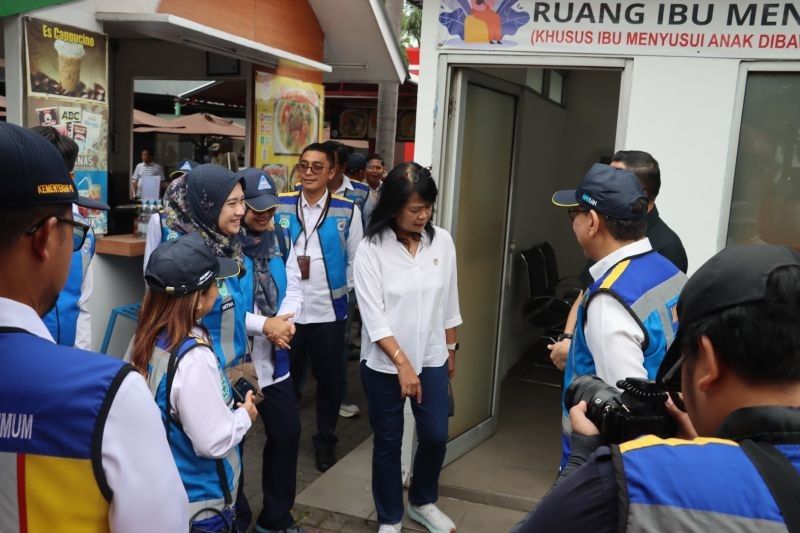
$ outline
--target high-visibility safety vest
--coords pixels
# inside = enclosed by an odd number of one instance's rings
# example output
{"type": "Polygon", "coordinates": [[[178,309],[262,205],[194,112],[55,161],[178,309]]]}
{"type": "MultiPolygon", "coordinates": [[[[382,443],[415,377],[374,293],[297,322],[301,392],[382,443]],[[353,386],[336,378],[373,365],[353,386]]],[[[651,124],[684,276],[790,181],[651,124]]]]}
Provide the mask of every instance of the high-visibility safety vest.
{"type": "MultiPolygon", "coordinates": [[[[66,346],[75,346],[78,318],[80,313],[79,302],[81,295],[83,282],[87,273],[89,265],[95,252],[95,234],[90,230],[87,235],[82,248],[77,251],[73,252],[71,265],[66,284],[59,294],[55,307],[42,319],[56,343],[66,346]]],[[[88,221],[74,212],[74,219],[88,224],[88,221]]]]}
{"type": "MultiPolygon", "coordinates": [[[[212,340],[213,350],[222,367],[226,368],[241,363],[250,350],[246,330],[246,314],[254,309],[254,287],[253,262],[251,258],[244,256],[244,274],[240,277],[232,277],[218,281],[219,294],[210,312],[202,318],[202,323],[208,330],[212,340]]],[[[166,218],[163,214],[161,218],[162,232],[162,242],[176,239],[182,235],[166,226],[166,218]]]]}
{"type": "MultiPolygon", "coordinates": [[[[331,195],[327,212],[322,214],[325,218],[317,230],[320,241],[334,313],[337,321],[347,319],[347,264],[348,260],[346,244],[349,234],[349,230],[354,210],[352,201],[337,195],[331,195]]],[[[302,227],[298,218],[297,211],[300,207],[301,192],[279,194],[279,205],[275,215],[276,223],[286,231],[286,248],[290,248],[296,242],[302,231],[302,227]]]]}
{"type": "Polygon", "coordinates": [[[0,328],[0,396],[0,527],[0,531],[36,533],[55,532],[84,533],[109,531],[109,512],[112,492],[103,473],[101,444],[107,415],[121,382],[134,368],[116,359],[77,349],[58,345],[22,330],[11,328],[0,328]]]}
{"type": "MultiPolygon", "coordinates": [[[[735,441],[715,438],[700,438],[689,441],[678,439],[663,439],[653,436],[646,436],[611,448],[617,473],[619,495],[621,506],[620,524],[626,524],[626,531],[731,531],[786,532],[786,526],[781,513],[762,476],[745,453],[735,441]]],[[[795,468],[800,469],[800,444],[775,444],[776,448],[788,458],[795,468]]]]}
{"type": "MultiPolygon", "coordinates": [[[[676,308],[679,295],[688,278],[668,260],[653,250],[640,255],[627,258],[619,262],[588,288],[578,309],[576,327],[564,371],[564,393],[576,377],[596,374],[595,361],[587,343],[584,329],[586,324],[588,307],[594,297],[600,294],[610,294],[620,302],[636,320],[643,332],[645,339],[642,348],[645,368],[649,379],[654,379],[668,348],[674,340],[678,325],[676,308]]],[[[562,399],[562,442],[563,446],[562,467],[570,454],[568,435],[571,429],[568,413],[562,399]]],[[[613,353],[605,357],[614,357],[613,353]]]]}
{"type": "MultiPolygon", "coordinates": [[[[168,339],[163,335],[159,335],[148,366],[148,385],[161,412],[162,419],[168,431],[167,438],[189,501],[189,516],[193,517],[204,509],[215,509],[224,515],[224,519],[218,515],[210,512],[203,513],[194,521],[194,526],[205,531],[227,531],[227,526],[233,523],[234,517],[233,507],[241,473],[241,458],[239,446],[235,446],[223,459],[213,459],[201,457],[196,454],[191,441],[177,420],[170,415],[169,401],[170,383],[170,374],[174,377],[174,373],[183,357],[194,347],[207,345],[202,340],[190,337],[182,341],[175,353],[175,358],[170,372],[170,360],[171,354],[167,349],[168,339]]],[[[228,380],[220,365],[220,377],[223,401],[233,410],[234,400],[228,380]]]]}

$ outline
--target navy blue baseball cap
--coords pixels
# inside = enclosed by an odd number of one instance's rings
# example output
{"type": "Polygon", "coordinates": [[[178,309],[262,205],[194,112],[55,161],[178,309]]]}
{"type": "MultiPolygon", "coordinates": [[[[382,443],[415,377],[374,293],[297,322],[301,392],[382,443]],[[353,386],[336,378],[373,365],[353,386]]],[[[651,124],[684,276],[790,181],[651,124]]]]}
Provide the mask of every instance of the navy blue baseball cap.
{"type": "Polygon", "coordinates": [[[200,165],[195,161],[186,159],[179,162],[175,170],[168,175],[172,179],[184,175],[194,168],[200,165]]]}
{"type": "Polygon", "coordinates": [[[215,256],[208,248],[200,234],[192,233],[161,244],[151,253],[145,272],[145,280],[149,288],[155,292],[178,296],[182,296],[208,287],[214,280],[237,276],[240,271],[239,264],[233,259],[215,256]]]}
{"type": "Polygon", "coordinates": [[[262,212],[277,206],[279,203],[276,185],[271,176],[259,169],[251,167],[238,172],[237,175],[245,180],[245,202],[250,209],[258,212],[262,212]]]}
{"type": "Polygon", "coordinates": [[[50,142],[32,131],[7,122],[0,122],[0,169],[2,169],[0,180],[0,208],[11,209],[53,204],[76,204],[90,209],[109,210],[109,205],[79,195],[61,154],[50,142]]]}
{"type": "Polygon", "coordinates": [[[569,207],[582,206],[607,216],[623,220],[634,220],[644,218],[646,210],[634,213],[633,208],[639,199],[648,199],[636,175],[632,172],[597,163],[593,165],[584,177],[577,189],[557,191],[552,198],[553,204],[563,207],[569,207]]]}
{"type": "Polygon", "coordinates": [[[700,267],[691,277],[682,289],[677,304],[678,331],[657,372],[657,380],[671,390],[680,390],[680,368],[683,362],[681,348],[684,331],[690,326],[701,322],[707,318],[735,306],[761,302],[766,298],[769,278],[778,268],[793,267],[800,268],[800,253],[782,245],[759,244],[731,246],[722,250],[700,267]]]}
{"type": "Polygon", "coordinates": [[[365,156],[358,152],[354,152],[349,155],[346,167],[346,172],[351,173],[358,172],[365,169],[367,164],[367,160],[365,156]]]}

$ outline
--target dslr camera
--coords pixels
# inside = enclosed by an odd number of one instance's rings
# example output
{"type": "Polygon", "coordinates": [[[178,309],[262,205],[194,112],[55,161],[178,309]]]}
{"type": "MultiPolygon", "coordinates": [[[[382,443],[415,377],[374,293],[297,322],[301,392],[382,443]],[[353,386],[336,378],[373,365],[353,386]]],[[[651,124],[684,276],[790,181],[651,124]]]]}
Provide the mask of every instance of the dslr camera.
{"type": "Polygon", "coordinates": [[[567,410],[582,401],[587,401],[587,416],[597,427],[604,442],[608,444],[618,444],[646,434],[653,434],[662,438],[674,437],[677,433],[677,425],[666,410],[665,403],[669,394],[658,384],[649,380],[638,378],[628,378],[617,381],[617,386],[622,392],[593,375],[584,375],[574,380],[567,389],[564,399],[564,403],[567,410]]]}

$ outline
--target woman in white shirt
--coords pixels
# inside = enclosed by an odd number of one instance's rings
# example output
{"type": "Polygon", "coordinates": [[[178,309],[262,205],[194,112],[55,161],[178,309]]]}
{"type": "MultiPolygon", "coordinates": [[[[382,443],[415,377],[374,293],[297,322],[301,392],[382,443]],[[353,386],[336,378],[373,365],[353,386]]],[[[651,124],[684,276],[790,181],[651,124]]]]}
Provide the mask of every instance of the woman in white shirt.
{"type": "Polygon", "coordinates": [[[241,456],[239,444],[256,416],[252,389],[246,392],[242,402],[235,409],[232,387],[211,347],[211,339],[199,320],[211,310],[218,293],[216,281],[237,275],[240,269],[238,263],[232,259],[215,257],[199,234],[192,233],[159,245],[148,260],[145,278],[149,289],[145,295],[130,357],[132,364],[145,376],[164,420],[168,441],[189,499],[192,531],[230,531],[235,518],[234,503],[241,472],[241,456]]]}
{"type": "Polygon", "coordinates": [[[428,170],[415,163],[404,163],[394,168],[383,183],[381,195],[356,255],[354,268],[355,286],[363,323],[361,350],[361,376],[369,404],[369,416],[374,435],[372,486],[381,533],[400,532],[403,513],[403,497],[400,459],[405,398],[409,398],[417,426],[418,443],[409,495],[408,515],[434,533],[455,531],[454,523],[434,505],[438,498],[438,480],[446,449],[449,404],[447,380],[455,374],[456,328],[462,322],[458,302],[455,249],[450,233],[430,223],[438,189],[428,170]]]}

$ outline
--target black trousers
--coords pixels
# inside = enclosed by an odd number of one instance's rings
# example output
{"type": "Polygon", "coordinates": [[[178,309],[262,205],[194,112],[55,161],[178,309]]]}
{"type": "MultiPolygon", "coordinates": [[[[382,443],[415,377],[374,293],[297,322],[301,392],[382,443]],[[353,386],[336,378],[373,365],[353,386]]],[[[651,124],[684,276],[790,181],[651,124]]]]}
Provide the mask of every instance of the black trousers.
{"type": "Polygon", "coordinates": [[[265,398],[257,407],[267,437],[262,456],[262,484],[263,506],[256,524],[266,529],[281,530],[290,528],[295,523],[291,513],[295,500],[298,453],[301,427],[293,382],[290,378],[262,389],[265,398]]]}
{"type": "MultiPolygon", "coordinates": [[[[291,343],[291,372],[300,384],[310,362],[312,373],[317,382],[316,403],[317,432],[312,438],[316,451],[332,451],[338,441],[335,432],[339,409],[342,398],[342,375],[345,320],[332,322],[309,324],[296,324],[296,332],[291,343]]],[[[299,385],[295,385],[296,398],[300,397],[299,385]]]]}

